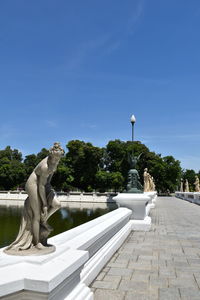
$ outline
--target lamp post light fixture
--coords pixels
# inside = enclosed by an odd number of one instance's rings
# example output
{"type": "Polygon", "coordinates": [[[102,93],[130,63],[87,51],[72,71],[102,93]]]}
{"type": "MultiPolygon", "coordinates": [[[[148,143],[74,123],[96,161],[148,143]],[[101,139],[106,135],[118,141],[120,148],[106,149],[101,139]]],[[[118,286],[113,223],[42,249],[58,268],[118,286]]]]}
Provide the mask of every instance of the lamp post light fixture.
{"type": "Polygon", "coordinates": [[[134,140],[134,125],[136,121],[136,119],[134,115],[132,115],[130,120],[132,125],[132,143],[134,140]]]}
{"type": "Polygon", "coordinates": [[[134,144],[133,146],[134,138],[134,125],[136,121],[136,119],[134,115],[132,115],[130,120],[132,125],[132,156],[133,158],[134,150],[133,148],[134,144]]]}
{"type": "Polygon", "coordinates": [[[139,181],[139,177],[140,179],[138,172],[136,168],[136,165],[141,155],[141,153],[138,157],[134,156],[134,125],[136,121],[136,119],[134,115],[132,115],[130,120],[132,125],[132,152],[129,156],[130,169],[128,173],[128,182],[126,190],[127,193],[141,193],[143,192],[143,188],[140,182],[139,181]]]}

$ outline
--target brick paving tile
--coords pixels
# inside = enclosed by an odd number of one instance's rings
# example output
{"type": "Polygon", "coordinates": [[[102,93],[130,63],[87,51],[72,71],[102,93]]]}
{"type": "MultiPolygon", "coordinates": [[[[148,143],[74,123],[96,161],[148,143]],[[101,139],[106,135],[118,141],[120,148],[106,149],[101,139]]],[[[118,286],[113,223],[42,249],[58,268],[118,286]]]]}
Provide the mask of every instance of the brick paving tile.
{"type": "Polygon", "coordinates": [[[140,292],[148,288],[148,283],[143,281],[139,281],[139,282],[137,281],[125,280],[122,279],[119,286],[119,290],[127,291],[131,291],[131,290],[135,291],[140,292]]]}
{"type": "Polygon", "coordinates": [[[109,289],[116,290],[119,284],[119,282],[117,281],[97,281],[97,280],[93,283],[92,287],[94,288],[107,289],[109,289]]]}
{"type": "Polygon", "coordinates": [[[185,288],[183,287],[188,288],[198,288],[198,286],[196,282],[192,277],[190,278],[188,277],[187,279],[183,280],[183,278],[170,278],[169,281],[169,287],[173,287],[182,288],[180,287],[185,288]]]}
{"type": "Polygon", "coordinates": [[[106,273],[107,272],[102,272],[96,277],[96,281],[97,279],[98,281],[103,279],[105,277],[106,273]]]}
{"type": "Polygon", "coordinates": [[[119,284],[121,280],[122,277],[121,276],[117,276],[113,275],[112,276],[110,275],[106,275],[103,279],[103,281],[114,282],[115,282],[119,284]]]}
{"type": "Polygon", "coordinates": [[[200,300],[200,236],[199,232],[200,218],[200,206],[195,205],[183,200],[172,197],[158,197],[156,204],[156,208],[151,210],[150,214],[152,218],[152,227],[150,232],[132,232],[121,247],[113,256],[91,285],[92,290],[94,293],[94,300],[144,300],[200,300]]]}
{"type": "Polygon", "coordinates": [[[125,292],[117,290],[96,289],[94,295],[94,299],[97,300],[121,300],[125,299],[125,292]]]}
{"type": "Polygon", "coordinates": [[[131,269],[121,268],[110,268],[109,272],[106,274],[111,275],[116,275],[127,276],[132,275],[133,271],[131,269]]]}
{"type": "Polygon", "coordinates": [[[179,300],[181,299],[179,291],[177,288],[160,288],[159,291],[159,300],[179,300]]]}
{"type": "Polygon", "coordinates": [[[180,288],[180,290],[181,300],[199,300],[200,298],[200,291],[199,289],[189,288],[191,289],[185,288],[180,288]]]}
{"type": "Polygon", "coordinates": [[[112,263],[111,262],[107,264],[107,266],[117,268],[124,268],[128,266],[129,261],[119,262],[116,261],[112,263]]]}
{"type": "Polygon", "coordinates": [[[151,294],[148,292],[141,293],[137,292],[128,292],[126,295],[125,300],[157,300],[158,298],[159,297],[155,295],[157,294],[151,294]]]}

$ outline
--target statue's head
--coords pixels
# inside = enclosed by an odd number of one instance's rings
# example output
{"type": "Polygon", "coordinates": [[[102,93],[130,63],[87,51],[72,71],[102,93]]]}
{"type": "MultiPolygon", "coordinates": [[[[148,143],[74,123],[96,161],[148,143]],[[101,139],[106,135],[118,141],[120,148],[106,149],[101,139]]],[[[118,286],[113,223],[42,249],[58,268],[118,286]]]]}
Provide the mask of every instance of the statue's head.
{"type": "Polygon", "coordinates": [[[146,168],[143,170],[146,172],[149,170],[146,168]]]}
{"type": "Polygon", "coordinates": [[[59,158],[63,156],[65,152],[64,151],[59,142],[55,142],[53,146],[53,148],[52,146],[49,150],[49,156],[59,158]]]}

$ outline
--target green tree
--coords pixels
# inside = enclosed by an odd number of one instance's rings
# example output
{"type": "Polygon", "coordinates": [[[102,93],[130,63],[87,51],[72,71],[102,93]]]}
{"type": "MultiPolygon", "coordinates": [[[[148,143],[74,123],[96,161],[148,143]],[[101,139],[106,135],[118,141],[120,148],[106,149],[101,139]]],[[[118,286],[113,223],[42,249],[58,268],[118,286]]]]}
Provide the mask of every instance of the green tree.
{"type": "Polygon", "coordinates": [[[70,190],[72,187],[72,183],[74,179],[72,175],[72,170],[69,166],[68,161],[66,157],[62,157],[60,161],[56,171],[53,176],[51,183],[54,188],[58,191],[61,190],[66,191],[70,191],[70,190]]]}
{"type": "Polygon", "coordinates": [[[184,182],[187,178],[189,185],[189,187],[190,191],[194,191],[194,187],[195,177],[196,174],[194,170],[190,169],[185,169],[187,170],[183,170],[182,175],[183,180],[184,178],[184,182]]]}
{"type": "Polygon", "coordinates": [[[110,175],[110,186],[116,193],[116,191],[120,191],[123,187],[124,183],[124,178],[120,172],[111,172],[110,175]]]}
{"type": "Polygon", "coordinates": [[[118,191],[122,190],[124,183],[124,179],[121,173],[119,172],[111,172],[103,170],[99,170],[96,174],[96,187],[100,192],[104,192],[112,190],[117,191],[118,191]]]}
{"type": "Polygon", "coordinates": [[[27,177],[31,174],[33,170],[36,166],[38,161],[37,156],[34,154],[29,154],[31,155],[27,155],[24,160],[24,164],[26,171],[26,175],[27,177]]]}
{"type": "Polygon", "coordinates": [[[49,155],[49,150],[45,148],[40,149],[42,150],[37,154],[37,163],[38,163],[43,159],[49,155]]]}
{"type": "Polygon", "coordinates": [[[105,169],[111,172],[118,172],[122,174],[124,189],[127,184],[127,180],[128,172],[130,168],[129,158],[130,158],[132,154],[137,157],[141,155],[139,160],[138,163],[137,169],[138,169],[141,180],[140,180],[143,185],[143,171],[146,166],[147,168],[147,162],[149,155],[149,149],[143,144],[139,142],[131,142],[129,141],[125,142],[118,140],[114,140],[116,141],[109,141],[109,142],[106,147],[106,161],[105,159],[106,165],[105,169]]]}
{"type": "Polygon", "coordinates": [[[104,192],[109,190],[110,186],[110,173],[107,171],[103,170],[99,170],[99,172],[98,170],[95,176],[95,184],[96,190],[97,188],[100,192],[104,192]]]}
{"type": "Polygon", "coordinates": [[[181,177],[181,170],[180,161],[176,160],[175,160],[173,156],[167,156],[162,158],[164,165],[164,177],[163,188],[167,191],[173,192],[178,189],[179,184],[181,177]]]}
{"type": "Polygon", "coordinates": [[[10,146],[7,146],[4,150],[0,150],[0,189],[5,190],[15,189],[16,188],[24,185],[25,179],[26,174],[24,164],[21,162],[22,158],[22,154],[17,150],[16,149],[12,150],[10,146]]]}
{"type": "Polygon", "coordinates": [[[90,143],[87,143],[83,141],[76,140],[68,141],[67,147],[69,151],[66,155],[66,157],[73,171],[72,175],[74,179],[73,182],[73,186],[85,191],[92,191],[95,187],[95,176],[99,168],[99,165],[101,161],[102,155],[102,149],[94,146],[90,143]]]}
{"type": "Polygon", "coordinates": [[[16,149],[14,149],[12,150],[10,146],[7,146],[4,150],[0,150],[0,161],[2,157],[3,158],[8,158],[9,161],[14,160],[21,162],[22,160],[22,153],[20,152],[16,149]]]}

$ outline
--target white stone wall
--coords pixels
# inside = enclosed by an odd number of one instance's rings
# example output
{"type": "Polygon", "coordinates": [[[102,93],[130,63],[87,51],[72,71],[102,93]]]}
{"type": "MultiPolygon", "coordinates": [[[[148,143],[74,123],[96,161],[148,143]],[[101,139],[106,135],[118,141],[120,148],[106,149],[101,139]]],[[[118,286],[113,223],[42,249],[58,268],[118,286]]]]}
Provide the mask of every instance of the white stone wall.
{"type": "Polygon", "coordinates": [[[200,206],[200,192],[175,192],[175,196],[178,198],[188,201],[192,203],[199,204],[200,206]]]}
{"type": "MultiPolygon", "coordinates": [[[[112,198],[117,194],[109,193],[85,193],[75,192],[71,192],[69,193],[57,193],[57,195],[61,203],[72,202],[79,202],[84,203],[88,202],[93,203],[105,203],[109,202],[110,203],[115,202],[112,198]]],[[[0,191],[0,205],[13,205],[11,204],[18,205],[23,205],[24,200],[26,199],[27,195],[25,192],[15,192],[9,191],[10,192],[0,191]]]]}

